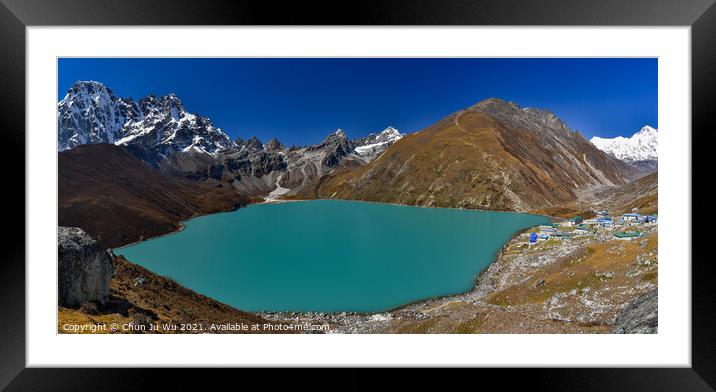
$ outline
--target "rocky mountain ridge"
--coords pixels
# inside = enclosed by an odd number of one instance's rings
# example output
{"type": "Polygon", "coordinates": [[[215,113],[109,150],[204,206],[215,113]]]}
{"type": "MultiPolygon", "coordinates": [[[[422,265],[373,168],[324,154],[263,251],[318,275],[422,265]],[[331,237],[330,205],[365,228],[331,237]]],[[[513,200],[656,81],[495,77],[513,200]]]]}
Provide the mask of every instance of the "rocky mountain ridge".
{"type": "Polygon", "coordinates": [[[352,141],[340,128],[315,145],[286,147],[276,138],[263,143],[256,138],[231,140],[227,134],[212,125],[207,118],[188,113],[175,95],[144,98],[137,103],[116,97],[111,90],[96,82],[77,82],[58,106],[59,150],[72,148],[82,144],[111,143],[122,145],[133,155],[168,176],[207,182],[216,186],[228,185],[244,197],[331,198],[355,199],[435,206],[528,211],[574,201],[579,195],[592,189],[621,185],[638,177],[637,169],[597,148],[548,110],[521,107],[514,103],[495,98],[486,99],[450,115],[417,133],[404,135],[392,127],[352,141]]]}
{"type": "Polygon", "coordinates": [[[167,175],[191,179],[229,183],[243,195],[252,197],[269,193],[281,184],[290,188],[289,195],[310,194],[320,178],[338,167],[349,167],[362,165],[376,158],[403,135],[392,126],[379,133],[374,133],[362,138],[352,140],[340,129],[329,135],[318,144],[288,148],[275,138],[263,143],[255,136],[245,140],[239,138],[234,141],[219,128],[213,126],[208,118],[187,112],[178,97],[173,94],[159,97],[149,96],[136,102],[130,98],[119,98],[101,83],[92,81],[77,81],[58,104],[58,151],[66,151],[81,145],[106,143],[124,146],[131,154],[167,175]]]}
{"type": "Polygon", "coordinates": [[[625,184],[634,176],[633,169],[621,161],[599,150],[548,110],[522,108],[515,104],[494,97],[447,116],[435,124],[418,132],[405,136],[395,143],[378,159],[352,171],[336,171],[320,184],[319,197],[364,200],[428,206],[528,211],[575,200],[580,192],[587,192],[591,189],[625,184]]]}
{"type": "Polygon", "coordinates": [[[150,150],[157,155],[166,156],[176,152],[186,152],[190,151],[213,154],[236,145],[221,129],[214,127],[209,118],[187,112],[178,97],[174,94],[158,97],[151,95],[136,101],[130,98],[118,98],[112,90],[95,81],[78,81],[70,88],[65,96],[58,104],[58,150],[62,151],[86,144],[108,143],[119,145],[137,145],[150,150]]]}

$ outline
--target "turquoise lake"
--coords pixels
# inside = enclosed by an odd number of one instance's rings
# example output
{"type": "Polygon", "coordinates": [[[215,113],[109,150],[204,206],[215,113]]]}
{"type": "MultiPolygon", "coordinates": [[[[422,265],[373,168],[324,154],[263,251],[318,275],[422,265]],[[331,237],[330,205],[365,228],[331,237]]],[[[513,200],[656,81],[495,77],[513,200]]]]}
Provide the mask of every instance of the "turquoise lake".
{"type": "Polygon", "coordinates": [[[478,274],[490,264],[501,247],[519,230],[548,222],[548,218],[529,214],[402,206],[374,203],[328,200],[316,200],[284,203],[252,205],[233,212],[202,216],[186,222],[183,231],[114,250],[116,253],[156,273],[168,277],[193,290],[242,310],[251,311],[379,312],[422,299],[459,293],[471,289],[478,274]]]}

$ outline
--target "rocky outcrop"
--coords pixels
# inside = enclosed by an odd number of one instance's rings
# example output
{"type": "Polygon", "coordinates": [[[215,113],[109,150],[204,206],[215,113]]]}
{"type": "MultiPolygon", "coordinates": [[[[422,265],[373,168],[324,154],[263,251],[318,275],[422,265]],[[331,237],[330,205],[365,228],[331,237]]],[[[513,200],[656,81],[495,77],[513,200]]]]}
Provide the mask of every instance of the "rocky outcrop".
{"type": "Polygon", "coordinates": [[[642,295],[624,309],[618,316],[612,329],[612,333],[625,334],[654,334],[658,332],[658,289],[654,290],[642,295]]]}
{"type": "Polygon", "coordinates": [[[285,150],[285,146],[277,139],[273,138],[267,142],[265,146],[264,146],[267,151],[272,152],[278,152],[284,150],[285,150]]]}
{"type": "Polygon", "coordinates": [[[229,152],[241,152],[239,151],[255,152],[263,150],[264,146],[261,142],[256,136],[252,136],[249,140],[245,140],[239,137],[235,141],[237,148],[229,152]]]}
{"type": "Polygon", "coordinates": [[[59,304],[68,307],[76,307],[86,302],[98,302],[102,304],[107,303],[110,280],[114,272],[110,254],[98,243],[81,229],[74,227],[59,227],[58,234],[58,282],[59,304]]]}

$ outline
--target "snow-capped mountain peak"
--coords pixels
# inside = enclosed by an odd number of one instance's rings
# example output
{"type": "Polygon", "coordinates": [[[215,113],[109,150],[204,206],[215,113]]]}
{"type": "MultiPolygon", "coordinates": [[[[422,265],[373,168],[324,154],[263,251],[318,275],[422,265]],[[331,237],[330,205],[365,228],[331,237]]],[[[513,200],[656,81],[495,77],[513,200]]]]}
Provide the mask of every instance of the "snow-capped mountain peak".
{"type": "Polygon", "coordinates": [[[372,133],[365,137],[353,141],[355,148],[355,152],[359,155],[370,160],[378,156],[390,146],[404,136],[396,129],[391,126],[389,126],[379,133],[372,133]]]}
{"type": "Polygon", "coordinates": [[[62,151],[84,144],[109,143],[120,145],[139,145],[163,156],[167,156],[175,152],[196,152],[212,154],[236,146],[230,137],[220,129],[213,126],[209,119],[186,111],[180,99],[173,93],[159,97],[151,95],[143,98],[137,102],[130,98],[119,98],[108,88],[98,81],[78,81],[68,91],[66,95],[58,104],[58,150],[62,151]]]}
{"type": "Polygon", "coordinates": [[[627,162],[652,161],[658,160],[658,130],[648,125],[646,125],[639,131],[630,137],[626,138],[621,136],[613,138],[606,138],[594,137],[589,141],[599,149],[614,156],[619,159],[627,162]]]}
{"type": "Polygon", "coordinates": [[[658,130],[648,125],[645,125],[640,131],[635,134],[636,135],[640,135],[640,137],[656,138],[657,134],[658,134],[658,130]]]}
{"type": "Polygon", "coordinates": [[[391,138],[396,140],[401,138],[403,135],[396,129],[391,126],[389,126],[380,133],[380,135],[386,138],[391,138]]]}
{"type": "Polygon", "coordinates": [[[174,93],[170,93],[170,94],[162,98],[162,103],[164,111],[169,113],[172,120],[178,121],[184,117],[186,113],[183,105],[178,97],[174,93]]]}
{"type": "Polygon", "coordinates": [[[59,150],[65,150],[80,144],[107,142],[111,143],[122,136],[121,132],[126,116],[125,108],[118,104],[117,99],[112,91],[99,82],[93,81],[78,81],[68,90],[65,96],[58,104],[59,150]],[[83,128],[81,132],[76,132],[79,128],[83,128]]]}

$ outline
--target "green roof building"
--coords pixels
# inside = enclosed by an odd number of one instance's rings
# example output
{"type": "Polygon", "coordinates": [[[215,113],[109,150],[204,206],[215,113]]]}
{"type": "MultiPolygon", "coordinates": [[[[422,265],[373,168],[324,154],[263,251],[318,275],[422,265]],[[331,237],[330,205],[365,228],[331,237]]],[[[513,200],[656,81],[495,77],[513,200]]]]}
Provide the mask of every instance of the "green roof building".
{"type": "Polygon", "coordinates": [[[635,238],[640,236],[642,234],[638,231],[623,231],[625,232],[620,232],[614,233],[614,237],[618,238],[619,239],[630,239],[635,238]]]}

